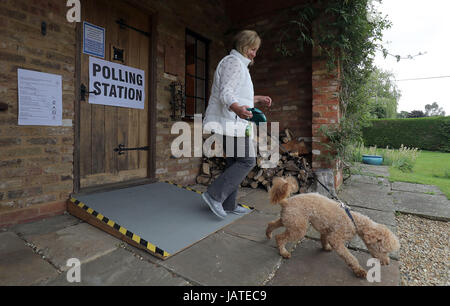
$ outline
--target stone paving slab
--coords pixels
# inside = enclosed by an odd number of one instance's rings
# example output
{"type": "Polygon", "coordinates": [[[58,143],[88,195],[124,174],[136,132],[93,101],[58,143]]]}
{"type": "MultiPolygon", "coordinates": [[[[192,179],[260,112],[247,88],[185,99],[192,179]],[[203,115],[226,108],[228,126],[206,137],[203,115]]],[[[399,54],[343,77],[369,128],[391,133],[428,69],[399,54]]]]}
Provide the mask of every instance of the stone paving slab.
{"type": "MultiPolygon", "coordinates": [[[[276,245],[275,236],[285,231],[285,228],[283,227],[276,229],[272,232],[272,239],[268,240],[265,233],[268,223],[275,220],[279,218],[279,216],[268,214],[263,213],[258,211],[253,212],[239,219],[225,228],[223,232],[253,241],[278,249],[276,245]]],[[[289,241],[286,245],[286,249],[291,250],[295,246],[295,242],[291,243],[289,241]]]]}
{"type": "Polygon", "coordinates": [[[67,213],[65,214],[53,217],[30,223],[16,225],[10,228],[9,230],[16,233],[20,236],[35,235],[41,235],[51,233],[65,228],[71,226],[83,223],[83,221],[67,213]]]}
{"type": "Polygon", "coordinates": [[[279,205],[274,205],[270,204],[269,199],[269,195],[267,191],[259,188],[258,189],[254,189],[244,196],[239,199],[239,202],[253,207],[257,210],[269,214],[279,215],[281,208],[279,205]]]}
{"type": "Polygon", "coordinates": [[[366,176],[373,176],[388,177],[390,176],[389,171],[389,166],[379,166],[366,164],[360,163],[356,163],[356,166],[353,168],[361,173],[357,173],[366,176]]]}
{"type": "MultiPolygon", "coordinates": [[[[256,210],[165,261],[159,259],[143,251],[126,245],[126,250],[118,247],[121,241],[71,216],[60,216],[37,222],[13,227],[10,231],[0,235],[0,272],[3,265],[9,269],[2,275],[8,275],[8,283],[66,285],[65,273],[58,274],[55,267],[35,253],[22,239],[31,242],[54,265],[64,271],[68,269],[65,265],[68,258],[79,258],[85,268],[83,284],[92,285],[159,285],[262,285],[275,275],[267,285],[398,285],[400,277],[399,263],[391,259],[391,266],[381,266],[382,280],[381,284],[373,284],[355,277],[343,260],[334,252],[323,252],[319,240],[304,239],[299,245],[287,244],[292,253],[292,258],[286,261],[279,255],[274,239],[266,240],[265,233],[267,223],[279,217],[280,207],[269,203],[268,194],[264,189],[241,188],[238,195],[239,202],[255,207],[256,210]],[[12,252],[14,256],[6,255],[12,252]]],[[[389,183],[385,177],[389,176],[388,167],[363,165],[364,170],[382,177],[370,177],[362,175],[353,175],[340,192],[339,197],[360,212],[396,231],[395,210],[448,220],[450,216],[448,200],[433,188],[404,183],[389,183]]],[[[351,250],[363,267],[371,255],[366,252],[351,250]]],[[[357,237],[348,244],[351,249],[365,250],[365,244],[357,237]]],[[[319,239],[319,234],[310,228],[307,238],[319,239]]],[[[193,189],[204,191],[208,187],[194,184],[193,189]]],[[[398,254],[393,254],[390,258],[398,258],[398,254]]],[[[279,228],[273,235],[284,230],[279,228]]],[[[0,286],[3,280],[0,273],[0,286]]]]}
{"type": "Polygon", "coordinates": [[[160,263],[163,266],[177,274],[182,276],[190,282],[201,285],[234,285],[232,286],[260,285],[267,279],[279,264],[281,260],[276,249],[255,242],[230,235],[221,231],[210,236],[180,253],[160,263]]]}
{"type": "MultiPolygon", "coordinates": [[[[277,216],[265,214],[259,211],[255,211],[243,217],[226,227],[224,231],[229,234],[238,236],[257,242],[264,242],[268,241],[265,234],[265,231],[268,223],[277,219],[277,216]]],[[[272,245],[275,246],[275,244],[272,245]]]]}
{"type": "Polygon", "coordinates": [[[341,200],[345,202],[350,206],[356,206],[370,209],[374,209],[389,212],[394,212],[394,206],[393,199],[391,193],[390,187],[379,185],[369,184],[358,182],[352,182],[352,183],[343,187],[340,191],[338,195],[341,200]]]}
{"type": "Polygon", "coordinates": [[[351,211],[355,211],[360,213],[368,217],[372,220],[378,223],[386,225],[392,230],[396,233],[396,229],[397,225],[394,213],[386,211],[372,209],[368,208],[356,207],[351,207],[351,211]]]}
{"type": "Polygon", "coordinates": [[[87,223],[82,223],[77,225],[68,227],[63,229],[48,233],[33,235],[35,234],[24,235],[23,238],[34,245],[40,250],[45,257],[62,271],[67,271],[70,267],[66,266],[67,260],[71,258],[78,258],[82,264],[114,251],[118,246],[121,241],[87,223]]]}
{"type": "Polygon", "coordinates": [[[80,278],[81,282],[77,283],[76,282],[70,283],[67,280],[67,273],[63,273],[58,277],[50,281],[43,282],[39,285],[62,286],[154,286],[185,286],[190,285],[186,280],[174,275],[165,269],[147,261],[138,258],[130,252],[122,248],[120,248],[97,259],[81,265],[80,268],[80,278]]]}
{"type": "Polygon", "coordinates": [[[34,253],[31,247],[27,246],[24,241],[20,239],[17,235],[11,232],[0,233],[0,286],[27,286],[35,284],[46,279],[55,277],[58,275],[57,270],[44,260],[39,255],[34,253]]]}
{"type": "Polygon", "coordinates": [[[361,175],[352,175],[345,183],[351,185],[353,182],[371,184],[378,185],[382,185],[388,187],[390,187],[390,183],[388,178],[384,177],[365,176],[361,175]]]}
{"type": "Polygon", "coordinates": [[[416,193],[408,192],[399,192],[395,191],[393,194],[394,202],[396,211],[413,214],[438,220],[446,221],[450,221],[450,202],[445,196],[439,195],[433,195],[416,193]]]}
{"type": "MultiPolygon", "coordinates": [[[[336,252],[327,252],[322,250],[320,243],[309,239],[304,239],[291,254],[291,258],[283,261],[281,266],[267,285],[278,286],[376,286],[394,286],[399,285],[400,280],[399,263],[392,260],[389,266],[381,266],[380,273],[381,279],[381,283],[371,283],[366,280],[355,277],[352,271],[336,252]]],[[[354,251],[350,251],[358,260],[361,266],[367,270],[371,268],[367,266],[367,260],[371,258],[370,254],[354,251]]]]}
{"type": "Polygon", "coordinates": [[[392,190],[397,191],[404,191],[416,193],[425,193],[439,195],[444,195],[441,191],[437,186],[429,185],[418,184],[401,182],[393,182],[392,185],[392,190]]]}
{"type": "MultiPolygon", "coordinates": [[[[368,250],[366,246],[362,240],[357,234],[348,244],[347,247],[351,248],[352,249],[364,251],[364,252],[368,253],[368,250]]],[[[319,241],[320,241],[320,233],[315,230],[314,228],[310,227],[309,228],[305,237],[319,241]]],[[[390,258],[398,260],[399,256],[398,251],[394,252],[389,255],[390,258]]],[[[388,227],[389,229],[395,233],[396,233],[396,228],[389,226],[388,227]]]]}

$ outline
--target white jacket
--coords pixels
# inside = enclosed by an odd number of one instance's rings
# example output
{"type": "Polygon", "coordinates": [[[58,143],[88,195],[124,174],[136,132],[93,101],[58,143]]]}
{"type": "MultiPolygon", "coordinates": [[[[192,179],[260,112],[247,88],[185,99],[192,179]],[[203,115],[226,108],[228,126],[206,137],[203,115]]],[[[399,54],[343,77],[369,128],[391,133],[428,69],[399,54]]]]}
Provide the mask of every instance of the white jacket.
{"type": "Polygon", "coordinates": [[[248,67],[251,60],[245,57],[237,51],[233,49],[230,53],[220,61],[215,72],[211,94],[203,123],[204,132],[213,132],[224,135],[231,136],[244,137],[247,126],[249,122],[239,117],[232,111],[228,108],[235,102],[242,106],[254,107],[254,89],[248,67]]]}

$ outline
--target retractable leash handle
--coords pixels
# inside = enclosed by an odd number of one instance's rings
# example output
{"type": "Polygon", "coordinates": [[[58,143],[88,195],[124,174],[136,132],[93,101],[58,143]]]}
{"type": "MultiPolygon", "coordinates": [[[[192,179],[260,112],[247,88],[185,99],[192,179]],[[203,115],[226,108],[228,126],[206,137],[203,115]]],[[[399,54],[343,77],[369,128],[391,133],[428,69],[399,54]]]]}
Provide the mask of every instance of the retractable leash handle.
{"type": "Polygon", "coordinates": [[[263,112],[257,108],[247,108],[247,110],[252,112],[253,115],[252,118],[246,120],[253,122],[258,126],[260,122],[267,122],[267,119],[263,112]]]}
{"type": "Polygon", "coordinates": [[[260,122],[267,122],[267,120],[263,112],[260,110],[256,108],[247,108],[247,110],[252,112],[252,118],[245,119],[250,122],[248,123],[245,133],[245,136],[249,137],[251,133],[252,127],[250,123],[251,122],[254,122],[258,127],[260,122]]]}

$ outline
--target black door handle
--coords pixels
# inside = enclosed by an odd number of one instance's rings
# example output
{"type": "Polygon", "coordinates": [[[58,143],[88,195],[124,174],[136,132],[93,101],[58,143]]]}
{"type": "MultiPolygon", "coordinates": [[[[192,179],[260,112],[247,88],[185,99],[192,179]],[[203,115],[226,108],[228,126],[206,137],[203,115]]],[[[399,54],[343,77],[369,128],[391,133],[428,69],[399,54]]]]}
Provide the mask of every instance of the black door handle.
{"type": "Polygon", "coordinates": [[[80,91],[80,101],[85,101],[86,94],[96,94],[97,96],[97,92],[96,91],[92,91],[90,92],[86,90],[88,90],[84,84],[81,84],[80,91]]]}
{"type": "Polygon", "coordinates": [[[149,146],[142,147],[130,148],[126,148],[123,144],[119,144],[118,147],[114,148],[114,152],[116,152],[120,155],[124,154],[124,151],[135,151],[140,150],[145,151],[149,151],[149,146]]]}

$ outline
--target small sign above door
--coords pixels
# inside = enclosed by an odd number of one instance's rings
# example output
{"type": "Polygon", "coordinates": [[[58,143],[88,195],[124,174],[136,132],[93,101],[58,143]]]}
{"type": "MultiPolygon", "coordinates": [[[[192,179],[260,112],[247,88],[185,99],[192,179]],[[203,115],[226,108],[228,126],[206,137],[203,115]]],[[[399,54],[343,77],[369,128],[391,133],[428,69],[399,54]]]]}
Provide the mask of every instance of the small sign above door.
{"type": "Polygon", "coordinates": [[[105,58],[105,29],[101,27],[91,24],[85,21],[83,24],[83,53],[101,58],[105,58]]]}
{"type": "Polygon", "coordinates": [[[139,69],[102,60],[94,57],[90,57],[89,62],[89,91],[93,93],[89,95],[89,103],[139,109],[144,109],[145,101],[145,71],[139,69]]]}

